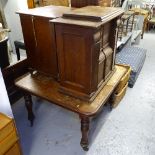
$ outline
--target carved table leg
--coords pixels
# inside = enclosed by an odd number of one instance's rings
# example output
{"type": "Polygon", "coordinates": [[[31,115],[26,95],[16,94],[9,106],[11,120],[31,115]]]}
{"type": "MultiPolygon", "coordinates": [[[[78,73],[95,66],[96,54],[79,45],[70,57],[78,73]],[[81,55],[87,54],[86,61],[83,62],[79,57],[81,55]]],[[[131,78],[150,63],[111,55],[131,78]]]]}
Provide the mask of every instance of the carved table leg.
{"type": "Polygon", "coordinates": [[[28,115],[28,119],[30,122],[32,127],[33,125],[33,124],[35,117],[33,113],[32,107],[33,103],[32,100],[31,95],[30,95],[26,93],[24,93],[25,105],[27,109],[28,115]]]}
{"type": "Polygon", "coordinates": [[[84,116],[80,116],[81,120],[81,131],[82,135],[81,142],[80,141],[81,146],[83,149],[83,150],[87,151],[90,149],[88,147],[89,143],[88,139],[89,127],[89,117],[84,116]]]}

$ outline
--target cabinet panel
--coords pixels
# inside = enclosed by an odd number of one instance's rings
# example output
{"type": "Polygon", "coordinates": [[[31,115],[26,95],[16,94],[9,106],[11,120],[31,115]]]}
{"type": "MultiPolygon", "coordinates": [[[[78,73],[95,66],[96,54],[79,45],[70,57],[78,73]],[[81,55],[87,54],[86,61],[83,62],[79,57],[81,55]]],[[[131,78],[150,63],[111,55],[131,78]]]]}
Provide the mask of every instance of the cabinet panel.
{"type": "Polygon", "coordinates": [[[37,66],[36,62],[34,61],[36,57],[36,44],[34,30],[33,21],[31,16],[24,15],[20,15],[20,17],[22,28],[24,40],[26,49],[27,57],[27,58],[29,62],[29,67],[32,68],[36,68],[37,66]]]}
{"type": "Polygon", "coordinates": [[[20,16],[22,27],[23,32],[24,40],[26,47],[27,56],[29,63],[29,68],[31,68],[34,70],[36,70],[49,75],[55,78],[57,78],[58,74],[57,60],[55,44],[55,35],[54,28],[50,27],[49,20],[51,19],[47,18],[34,16],[28,15],[20,15],[20,16]]]}
{"type": "Polygon", "coordinates": [[[66,12],[70,11],[70,7],[58,6],[47,6],[45,7],[38,7],[38,8],[22,10],[17,12],[20,16],[23,33],[24,40],[26,48],[27,56],[29,63],[29,68],[32,69],[32,73],[35,70],[48,75],[49,76],[53,78],[58,79],[58,68],[57,59],[55,37],[55,30],[54,25],[50,24],[49,25],[50,20],[61,17],[64,12],[66,12]]]}
{"type": "Polygon", "coordinates": [[[37,70],[41,71],[42,72],[54,76],[52,77],[57,77],[58,71],[57,64],[57,60],[55,44],[55,39],[54,41],[55,34],[54,30],[51,28],[50,27],[49,20],[50,20],[49,18],[39,17],[33,17],[34,29],[35,36],[36,42],[36,56],[37,70]]]}
{"type": "Polygon", "coordinates": [[[90,75],[90,67],[87,65],[90,64],[90,54],[87,53],[91,53],[91,46],[87,46],[90,39],[88,33],[86,33],[85,29],[79,29],[68,26],[61,27],[57,26],[56,28],[58,56],[59,63],[60,77],[62,86],[66,86],[72,89],[78,90],[82,92],[86,92],[89,93],[90,85],[89,81],[90,81],[91,76],[90,75]]]}

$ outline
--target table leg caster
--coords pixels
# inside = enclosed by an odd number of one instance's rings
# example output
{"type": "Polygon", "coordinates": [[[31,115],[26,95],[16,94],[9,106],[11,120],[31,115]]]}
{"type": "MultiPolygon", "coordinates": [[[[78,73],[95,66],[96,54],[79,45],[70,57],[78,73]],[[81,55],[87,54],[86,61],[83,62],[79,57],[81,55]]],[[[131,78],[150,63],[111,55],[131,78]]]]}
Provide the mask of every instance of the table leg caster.
{"type": "Polygon", "coordinates": [[[82,135],[81,142],[80,141],[81,147],[82,147],[84,151],[88,151],[89,150],[88,146],[89,146],[88,138],[89,128],[89,117],[81,116],[80,115],[81,121],[81,131],[82,135]]]}
{"type": "Polygon", "coordinates": [[[80,143],[82,148],[83,148],[84,151],[88,151],[89,149],[88,144],[84,144],[80,143]]]}
{"type": "Polygon", "coordinates": [[[28,119],[30,122],[31,127],[32,127],[34,122],[35,116],[33,113],[32,107],[33,103],[32,100],[31,95],[24,93],[25,105],[27,109],[28,115],[28,119]]]}

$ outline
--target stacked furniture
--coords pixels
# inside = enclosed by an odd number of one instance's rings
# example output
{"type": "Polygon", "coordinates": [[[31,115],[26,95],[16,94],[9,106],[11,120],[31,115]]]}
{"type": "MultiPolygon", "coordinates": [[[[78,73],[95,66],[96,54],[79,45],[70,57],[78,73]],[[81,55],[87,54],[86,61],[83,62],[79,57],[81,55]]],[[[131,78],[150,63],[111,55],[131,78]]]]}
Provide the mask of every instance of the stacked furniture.
{"type": "Polygon", "coordinates": [[[122,8],[93,6],[89,6],[82,8],[77,8],[73,9],[67,7],[50,6],[46,7],[38,8],[25,11],[19,11],[25,44],[27,55],[28,65],[30,73],[22,76],[21,78],[16,80],[15,85],[24,92],[25,103],[28,111],[28,118],[33,126],[34,115],[32,109],[32,101],[31,96],[32,94],[38,96],[64,108],[74,112],[78,114],[81,120],[81,133],[82,131],[81,145],[84,150],[88,150],[89,141],[88,137],[90,117],[97,115],[101,110],[111,95],[126,71],[126,68],[115,65],[116,46],[118,25],[123,12],[122,8]]]}
{"type": "Polygon", "coordinates": [[[66,94],[88,101],[92,101],[115,71],[115,54],[117,38],[116,32],[117,25],[117,21],[123,13],[122,9],[118,8],[112,8],[95,6],[91,6],[73,10],[67,7],[57,6],[46,6],[48,7],[37,8],[25,11],[26,12],[18,12],[20,16],[24,39],[25,44],[27,53],[27,58],[29,62],[29,69],[33,75],[33,71],[36,71],[45,74],[55,79],[60,81],[61,86],[60,91],[66,94]],[[59,18],[62,16],[63,14],[63,18],[59,18]],[[51,25],[49,21],[50,21],[51,19],[51,25]]]}

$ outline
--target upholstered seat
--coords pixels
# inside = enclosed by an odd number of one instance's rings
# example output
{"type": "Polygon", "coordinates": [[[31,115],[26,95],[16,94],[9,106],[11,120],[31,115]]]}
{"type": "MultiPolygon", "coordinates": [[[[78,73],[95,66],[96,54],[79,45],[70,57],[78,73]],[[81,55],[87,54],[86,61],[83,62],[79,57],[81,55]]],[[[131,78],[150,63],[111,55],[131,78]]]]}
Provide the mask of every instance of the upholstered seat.
{"type": "Polygon", "coordinates": [[[129,83],[129,87],[133,87],[139,75],[144,63],[146,56],[146,50],[141,48],[135,47],[126,47],[121,50],[121,51],[116,54],[116,63],[121,64],[125,64],[130,65],[132,70],[130,76],[129,83]]]}

